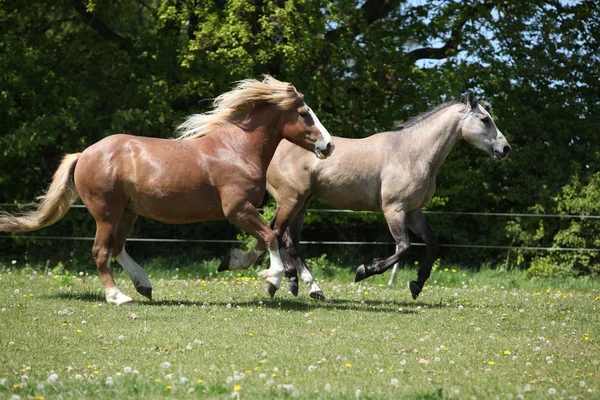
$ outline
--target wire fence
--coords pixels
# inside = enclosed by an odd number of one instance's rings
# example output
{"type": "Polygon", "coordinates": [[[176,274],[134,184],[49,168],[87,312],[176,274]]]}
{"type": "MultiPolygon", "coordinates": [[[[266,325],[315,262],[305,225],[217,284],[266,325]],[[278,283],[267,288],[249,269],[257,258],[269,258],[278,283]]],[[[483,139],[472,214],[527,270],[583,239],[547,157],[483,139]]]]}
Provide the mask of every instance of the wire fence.
{"type": "MultiPolygon", "coordinates": [[[[543,214],[523,213],[466,212],[432,211],[423,211],[424,214],[452,215],[498,217],[551,218],[574,219],[589,219],[600,220],[600,216],[596,215],[543,214]]],[[[600,248],[577,248],[555,247],[530,246],[493,245],[459,244],[448,243],[439,245],[440,247],[455,248],[534,251],[585,252],[600,252],[600,248]]],[[[126,240],[132,242],[192,243],[235,244],[245,243],[241,240],[229,239],[180,239],[158,238],[140,238],[131,237],[126,240]]],[[[80,241],[93,241],[94,237],[53,236],[31,235],[16,235],[0,235],[0,239],[51,240],[80,241]]],[[[312,241],[308,240],[299,242],[304,245],[350,245],[354,246],[361,245],[396,245],[390,241],[312,241]]],[[[372,211],[363,211],[328,209],[308,209],[307,212],[326,213],[377,213],[372,211]]],[[[27,205],[6,203],[0,203],[4,207],[21,207],[27,205]]],[[[411,242],[412,246],[425,246],[425,243],[417,242],[411,242]]],[[[71,208],[86,208],[85,205],[71,205],[71,208]]]]}

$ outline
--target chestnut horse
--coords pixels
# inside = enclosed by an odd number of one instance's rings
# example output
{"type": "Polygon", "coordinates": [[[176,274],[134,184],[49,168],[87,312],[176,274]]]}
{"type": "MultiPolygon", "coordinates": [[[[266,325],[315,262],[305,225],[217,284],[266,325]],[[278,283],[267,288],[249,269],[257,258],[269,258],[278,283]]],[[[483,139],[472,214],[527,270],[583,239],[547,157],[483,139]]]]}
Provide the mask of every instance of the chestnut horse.
{"type": "Polygon", "coordinates": [[[336,153],[327,160],[319,163],[313,161],[304,150],[284,144],[278,149],[267,171],[267,189],[277,202],[277,210],[272,226],[276,232],[284,233],[282,240],[282,255],[288,276],[292,278],[288,284],[290,291],[296,295],[298,289],[296,270],[302,280],[310,285],[310,297],[325,300],[322,291],[299,255],[300,231],[310,198],[314,196],[342,209],[382,212],[396,243],[396,253],[384,260],[374,260],[371,265],[358,267],[355,280],[359,281],[375,274],[381,274],[393,265],[397,269],[398,261],[410,246],[408,228],[424,240],[427,247],[427,255],[418,272],[418,279],[409,285],[413,299],[417,298],[429,276],[437,254],[438,242],[434,233],[427,223],[421,209],[427,205],[433,196],[436,188],[436,173],[457,141],[463,140],[488,153],[495,161],[507,157],[511,148],[487,111],[480,105],[471,93],[443,104],[407,121],[394,131],[379,133],[363,139],[336,138],[336,153]]]}
{"type": "Polygon", "coordinates": [[[313,152],[321,160],[330,155],[334,146],[330,135],[292,85],[267,76],[261,81],[250,79],[240,81],[234,89],[217,97],[212,112],[190,116],[178,129],[178,140],[141,137],[119,134],[105,138],[80,153],[66,155],[55,174],[49,189],[36,210],[19,216],[2,213],[0,217],[0,231],[32,231],[53,224],[65,215],[78,196],[95,219],[97,228],[92,253],[102,280],[108,302],[119,305],[131,303],[132,299],[117,288],[109,267],[111,256],[128,272],[137,291],[151,300],[152,286],[147,274],[127,253],[124,247],[127,236],[139,215],[170,224],[181,224],[226,218],[257,239],[257,250],[268,249],[271,259],[270,269],[261,272],[271,292],[278,288],[284,275],[284,267],[279,253],[277,237],[259,215],[257,209],[265,194],[266,170],[282,138],[313,152]]]}

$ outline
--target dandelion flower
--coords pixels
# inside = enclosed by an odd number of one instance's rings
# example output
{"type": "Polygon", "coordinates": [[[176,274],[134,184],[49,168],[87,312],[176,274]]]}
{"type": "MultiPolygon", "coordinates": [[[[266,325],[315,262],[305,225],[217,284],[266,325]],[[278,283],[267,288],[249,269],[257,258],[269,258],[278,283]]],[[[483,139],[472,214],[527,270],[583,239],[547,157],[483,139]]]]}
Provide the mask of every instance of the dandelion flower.
{"type": "Polygon", "coordinates": [[[234,386],[234,391],[240,391],[242,388],[243,387],[239,385],[235,385],[237,386],[234,386]]]}
{"type": "Polygon", "coordinates": [[[353,367],[352,366],[352,364],[350,363],[346,363],[345,366],[349,368],[353,367]]]}

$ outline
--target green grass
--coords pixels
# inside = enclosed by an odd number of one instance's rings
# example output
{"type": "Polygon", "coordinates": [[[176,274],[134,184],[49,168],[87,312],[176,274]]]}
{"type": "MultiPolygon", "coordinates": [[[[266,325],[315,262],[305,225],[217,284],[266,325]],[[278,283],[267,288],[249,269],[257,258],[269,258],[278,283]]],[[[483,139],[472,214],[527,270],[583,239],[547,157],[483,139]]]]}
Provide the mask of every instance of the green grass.
{"type": "Polygon", "coordinates": [[[454,398],[536,398],[559,397],[597,398],[600,394],[600,352],[598,344],[600,296],[600,281],[594,278],[529,280],[521,273],[489,270],[476,273],[441,269],[433,272],[429,285],[417,301],[412,300],[405,283],[417,276],[414,270],[401,271],[396,287],[388,288],[385,274],[355,285],[349,272],[339,272],[320,282],[329,302],[322,303],[309,299],[303,286],[297,299],[282,289],[271,301],[261,282],[253,279],[256,273],[211,275],[217,264],[207,263],[199,269],[208,275],[196,276],[191,269],[167,272],[151,268],[155,300],[149,303],[137,294],[126,276],[117,274],[120,290],[140,301],[135,305],[121,308],[106,304],[97,274],[72,272],[49,276],[47,270],[0,268],[0,398],[20,397],[117,399],[134,398],[320,398],[373,399],[396,398],[423,399],[454,398]]]}

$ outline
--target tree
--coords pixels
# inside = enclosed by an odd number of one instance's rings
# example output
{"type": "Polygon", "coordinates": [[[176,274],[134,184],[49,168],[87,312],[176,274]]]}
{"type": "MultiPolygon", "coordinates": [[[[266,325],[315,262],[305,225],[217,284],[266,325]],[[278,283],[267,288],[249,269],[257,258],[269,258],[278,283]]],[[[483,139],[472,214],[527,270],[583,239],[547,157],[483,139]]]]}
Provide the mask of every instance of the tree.
{"type": "MultiPolygon", "coordinates": [[[[229,89],[233,81],[268,73],[295,84],[332,134],[357,138],[388,129],[395,124],[472,88],[493,107],[491,112],[515,149],[508,160],[498,165],[468,146],[458,144],[440,171],[437,195],[430,210],[558,213],[556,197],[577,176],[584,185],[599,168],[598,137],[598,66],[599,6],[593,1],[563,2],[552,0],[522,2],[501,0],[410,2],[396,0],[336,1],[310,0],[265,1],[261,0],[124,0],[98,3],[92,0],[7,0],[0,5],[0,201],[24,203],[42,193],[63,153],[79,151],[107,135],[122,132],[168,138],[185,115],[210,109],[208,100],[229,89]]],[[[431,217],[431,221],[442,242],[490,244],[552,244],[561,225],[547,220],[541,235],[539,220],[431,217]]],[[[361,223],[372,237],[388,237],[385,228],[365,219],[335,217],[337,231],[351,237],[351,224],[361,223]]],[[[475,264],[485,257],[505,257],[496,253],[452,251],[444,256],[475,264]]],[[[201,225],[176,229],[195,238],[215,233],[228,225],[201,225]]],[[[65,232],[83,234],[92,227],[76,217],[61,224],[65,232]]],[[[143,221],[143,233],[153,237],[170,235],[174,229],[143,221]]],[[[306,237],[332,225],[329,220],[308,222],[306,237]]],[[[228,228],[222,233],[230,238],[234,231],[228,228]]]]}

